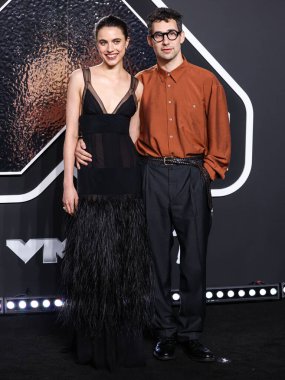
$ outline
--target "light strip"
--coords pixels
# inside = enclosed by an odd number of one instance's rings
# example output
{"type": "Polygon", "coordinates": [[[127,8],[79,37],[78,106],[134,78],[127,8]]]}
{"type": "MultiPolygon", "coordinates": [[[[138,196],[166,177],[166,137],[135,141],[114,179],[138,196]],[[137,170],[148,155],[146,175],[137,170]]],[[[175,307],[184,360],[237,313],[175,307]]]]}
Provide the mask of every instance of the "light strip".
{"type": "MultiPolygon", "coordinates": [[[[205,295],[207,304],[217,303],[250,302],[254,301],[277,300],[285,299],[285,282],[283,283],[239,286],[207,288],[205,295]]],[[[60,310],[61,307],[64,307],[64,298],[60,296],[42,296],[28,297],[23,296],[19,297],[14,297],[0,298],[0,313],[5,314],[13,314],[53,312],[60,310]]],[[[180,305],[180,292],[176,289],[171,290],[172,305],[180,305]]]]}
{"type": "MultiPolygon", "coordinates": [[[[211,303],[240,302],[245,302],[271,300],[280,300],[282,297],[281,291],[283,288],[283,297],[285,297],[285,283],[283,284],[277,283],[275,284],[249,285],[243,286],[221,287],[207,288],[205,296],[206,296],[206,303],[211,304],[211,303]]],[[[180,297],[179,290],[171,290],[172,302],[173,305],[180,305],[180,297]]]]}
{"type": "Polygon", "coordinates": [[[60,309],[64,305],[64,301],[62,297],[49,296],[43,297],[28,297],[22,296],[20,297],[8,297],[4,299],[3,305],[2,310],[3,308],[3,313],[7,314],[40,313],[54,312],[60,309]]]}

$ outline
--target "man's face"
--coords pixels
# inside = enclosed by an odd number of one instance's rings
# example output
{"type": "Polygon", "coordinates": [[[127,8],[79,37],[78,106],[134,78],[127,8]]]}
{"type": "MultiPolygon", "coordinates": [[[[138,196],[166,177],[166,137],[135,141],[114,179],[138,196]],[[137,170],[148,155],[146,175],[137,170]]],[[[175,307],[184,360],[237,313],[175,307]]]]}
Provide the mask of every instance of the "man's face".
{"type": "MultiPolygon", "coordinates": [[[[148,36],[148,44],[153,47],[156,56],[158,60],[170,61],[174,59],[181,51],[181,45],[184,41],[185,37],[182,31],[175,40],[169,38],[164,34],[162,42],[156,42],[152,37],[148,36]]],[[[179,32],[176,21],[171,18],[168,22],[164,21],[157,21],[152,24],[152,35],[156,34],[158,37],[161,33],[165,33],[173,31],[179,32]]],[[[170,38],[173,38],[174,33],[170,34],[170,38]]]]}

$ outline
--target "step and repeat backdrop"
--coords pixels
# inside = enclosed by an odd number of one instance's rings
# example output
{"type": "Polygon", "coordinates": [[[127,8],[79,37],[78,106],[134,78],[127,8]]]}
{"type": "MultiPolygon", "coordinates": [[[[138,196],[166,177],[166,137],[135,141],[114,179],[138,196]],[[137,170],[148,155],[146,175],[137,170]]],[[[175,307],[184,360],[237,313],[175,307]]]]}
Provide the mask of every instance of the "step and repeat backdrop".
{"type": "MultiPolygon", "coordinates": [[[[68,77],[73,70],[100,63],[92,33],[96,20],[110,13],[122,17],[130,27],[131,45],[125,58],[125,66],[132,75],[154,64],[156,58],[146,42],[147,29],[145,23],[146,16],[157,6],[174,7],[183,14],[186,39],[182,50],[187,59],[214,72],[225,87],[228,101],[233,147],[232,160],[226,180],[213,183],[214,215],[208,257],[208,286],[221,286],[245,284],[258,280],[274,283],[285,280],[285,256],[283,252],[284,211],[283,144],[284,138],[281,97],[284,92],[284,77],[279,56],[284,54],[277,45],[281,34],[281,2],[276,1],[268,13],[268,2],[253,0],[248,2],[230,1],[190,0],[161,1],[85,0],[31,1],[12,0],[0,2],[0,252],[0,297],[25,294],[44,295],[60,294],[60,268],[65,242],[65,217],[61,204],[63,175],[62,150],[65,127],[65,102],[68,77]]],[[[179,248],[176,241],[173,248],[174,284],[179,260],[179,248]]]]}

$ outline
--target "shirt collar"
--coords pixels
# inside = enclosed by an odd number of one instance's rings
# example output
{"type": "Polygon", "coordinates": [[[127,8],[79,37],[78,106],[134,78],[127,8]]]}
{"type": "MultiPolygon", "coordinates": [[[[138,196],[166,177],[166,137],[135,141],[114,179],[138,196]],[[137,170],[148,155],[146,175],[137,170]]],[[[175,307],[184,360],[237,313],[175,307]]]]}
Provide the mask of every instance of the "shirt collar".
{"type": "Polygon", "coordinates": [[[188,63],[185,57],[183,55],[183,62],[176,68],[170,72],[168,72],[163,69],[157,63],[157,70],[159,74],[161,81],[165,81],[167,79],[165,78],[171,77],[176,83],[182,75],[188,63]]]}

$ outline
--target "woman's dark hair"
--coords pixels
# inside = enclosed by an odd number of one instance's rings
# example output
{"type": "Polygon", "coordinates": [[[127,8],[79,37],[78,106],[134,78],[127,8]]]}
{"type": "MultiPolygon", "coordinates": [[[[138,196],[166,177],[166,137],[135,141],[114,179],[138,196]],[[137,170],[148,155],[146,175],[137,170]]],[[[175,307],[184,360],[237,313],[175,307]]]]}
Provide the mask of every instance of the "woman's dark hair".
{"type": "Polygon", "coordinates": [[[148,30],[149,34],[152,34],[152,25],[154,22],[161,21],[165,21],[167,22],[172,19],[175,20],[177,25],[178,31],[182,31],[182,16],[180,13],[173,9],[169,8],[156,8],[147,18],[147,22],[148,30]]]}
{"type": "Polygon", "coordinates": [[[116,27],[120,29],[123,33],[126,39],[127,39],[129,35],[128,32],[127,24],[120,18],[112,15],[108,15],[100,19],[95,25],[95,27],[93,31],[95,37],[97,40],[98,31],[104,27],[116,27]]]}

